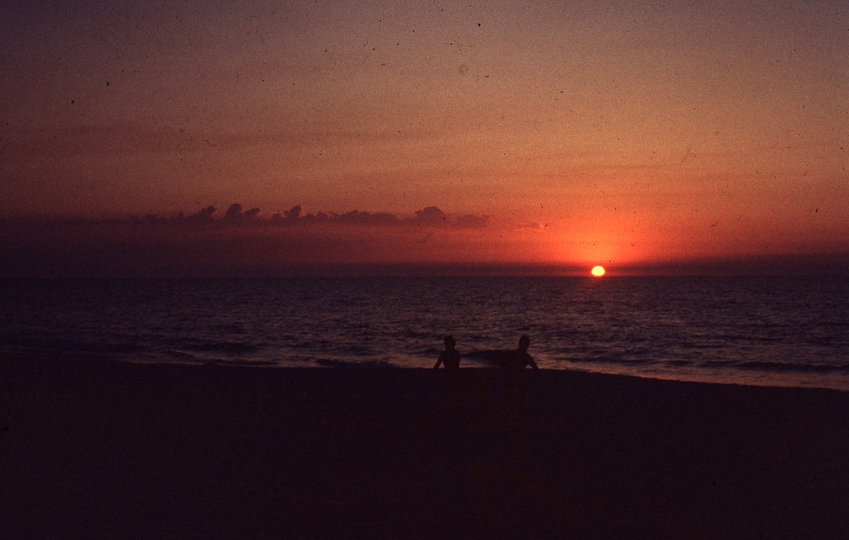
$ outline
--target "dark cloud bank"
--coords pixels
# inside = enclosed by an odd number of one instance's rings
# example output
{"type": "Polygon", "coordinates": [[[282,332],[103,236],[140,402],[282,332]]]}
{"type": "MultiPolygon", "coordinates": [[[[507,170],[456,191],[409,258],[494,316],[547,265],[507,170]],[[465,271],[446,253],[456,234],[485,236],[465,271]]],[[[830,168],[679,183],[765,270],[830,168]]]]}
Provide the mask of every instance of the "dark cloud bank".
{"type": "Polygon", "coordinates": [[[431,206],[415,212],[415,217],[400,218],[390,213],[371,213],[354,210],[346,213],[324,212],[304,214],[302,207],[298,205],[282,213],[276,213],[268,217],[262,215],[259,208],[244,210],[242,204],[234,203],[223,214],[213,206],[206,207],[194,214],[186,215],[181,212],[175,216],[159,216],[154,214],[129,218],[132,223],[144,223],[152,225],[167,225],[203,227],[256,226],[282,226],[328,224],[380,226],[409,226],[448,227],[460,229],[484,228],[487,224],[487,218],[482,216],[467,214],[452,219],[436,206],[431,206]]]}
{"type": "Polygon", "coordinates": [[[418,211],[412,216],[401,218],[393,214],[353,211],[345,213],[304,213],[300,206],[265,217],[257,207],[245,210],[241,204],[232,204],[222,212],[211,205],[194,213],[163,216],[153,214],[116,219],[18,219],[0,220],[0,278],[127,277],[263,277],[305,275],[343,275],[436,274],[461,275],[502,272],[496,260],[480,263],[467,255],[463,264],[449,263],[451,253],[466,252],[468,237],[486,229],[487,218],[473,215],[449,216],[434,205],[418,211]]]}

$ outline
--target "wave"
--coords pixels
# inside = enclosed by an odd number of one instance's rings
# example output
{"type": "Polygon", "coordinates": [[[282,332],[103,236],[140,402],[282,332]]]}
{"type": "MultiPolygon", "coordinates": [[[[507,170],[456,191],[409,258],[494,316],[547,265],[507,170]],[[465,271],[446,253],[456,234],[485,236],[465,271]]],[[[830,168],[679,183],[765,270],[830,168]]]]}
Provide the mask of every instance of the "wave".
{"type": "Polygon", "coordinates": [[[833,364],[814,363],[808,364],[797,364],[777,362],[761,361],[749,361],[736,364],[736,367],[743,370],[760,371],[782,373],[792,372],[799,373],[817,373],[844,372],[849,373],[849,363],[833,364]]]}
{"type": "Polygon", "coordinates": [[[204,353],[222,353],[231,356],[236,356],[252,354],[258,351],[260,347],[249,343],[234,341],[222,341],[218,342],[205,342],[183,343],[180,348],[186,350],[204,353]]]}
{"type": "Polygon", "coordinates": [[[0,349],[15,350],[23,350],[31,352],[70,353],[78,353],[102,355],[119,355],[144,354],[154,352],[151,348],[141,343],[127,341],[111,342],[103,340],[92,341],[58,338],[41,338],[21,336],[5,336],[0,337],[0,349]]]}
{"type": "Polygon", "coordinates": [[[472,350],[462,355],[465,358],[475,360],[487,365],[500,366],[505,356],[509,351],[505,350],[489,349],[484,349],[480,350],[472,350]]]}
{"type": "Polygon", "coordinates": [[[353,361],[330,359],[320,359],[315,361],[316,364],[326,367],[349,369],[397,369],[397,366],[387,361],[382,360],[378,361],[353,361]]]}

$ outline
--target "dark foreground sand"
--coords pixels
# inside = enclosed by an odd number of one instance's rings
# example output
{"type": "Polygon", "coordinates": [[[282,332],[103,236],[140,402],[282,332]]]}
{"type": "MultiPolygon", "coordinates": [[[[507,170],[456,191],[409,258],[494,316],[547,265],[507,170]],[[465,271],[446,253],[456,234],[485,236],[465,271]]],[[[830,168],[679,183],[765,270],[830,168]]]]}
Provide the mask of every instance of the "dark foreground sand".
{"type": "Polygon", "coordinates": [[[497,407],[498,372],[478,371],[490,391],[489,402],[472,391],[459,411],[445,417],[440,382],[425,371],[381,369],[260,369],[127,364],[73,359],[2,357],[0,371],[0,538],[648,538],[787,538],[826,539],[849,538],[849,394],[834,391],[742,387],[669,382],[568,372],[527,373],[528,396],[521,428],[497,407]]]}

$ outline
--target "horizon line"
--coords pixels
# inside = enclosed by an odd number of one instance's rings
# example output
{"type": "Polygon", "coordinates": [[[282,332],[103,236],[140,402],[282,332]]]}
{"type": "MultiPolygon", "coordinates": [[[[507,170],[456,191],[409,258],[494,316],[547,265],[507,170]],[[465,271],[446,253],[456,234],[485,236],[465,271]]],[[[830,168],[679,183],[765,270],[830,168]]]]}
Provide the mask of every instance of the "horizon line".
{"type": "Polygon", "coordinates": [[[110,271],[85,273],[54,271],[16,275],[5,272],[0,273],[1,280],[168,279],[261,279],[314,277],[319,278],[367,278],[516,277],[574,277],[601,280],[622,277],[849,277],[849,253],[827,255],[799,256],[744,257],[730,259],[704,259],[674,262],[618,265],[612,264],[604,265],[607,274],[597,279],[590,274],[593,264],[555,263],[356,263],[269,265],[224,265],[178,269],[147,268],[132,272],[110,271]]]}

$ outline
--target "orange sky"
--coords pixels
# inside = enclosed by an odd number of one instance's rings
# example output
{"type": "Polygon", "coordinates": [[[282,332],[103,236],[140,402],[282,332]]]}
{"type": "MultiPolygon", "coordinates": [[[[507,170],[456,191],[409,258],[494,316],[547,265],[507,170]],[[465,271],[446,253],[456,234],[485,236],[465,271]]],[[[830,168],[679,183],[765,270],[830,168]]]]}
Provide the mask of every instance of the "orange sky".
{"type": "MultiPolygon", "coordinates": [[[[416,239],[410,229],[343,227],[262,230],[282,247],[297,233],[312,246],[315,262],[427,262],[644,265],[695,260],[849,254],[849,11],[843,2],[781,1],[755,7],[748,2],[380,2],[255,2],[246,7],[195,1],[147,3],[77,1],[56,5],[38,2],[2,8],[0,55],[5,75],[0,83],[0,177],[2,218],[42,217],[125,218],[130,215],[192,213],[213,204],[221,215],[231,203],[260,208],[262,219],[301,204],[305,213],[387,212],[404,219],[435,205],[453,219],[466,215],[486,218],[486,227],[475,229],[442,228],[416,239]]],[[[285,259],[252,253],[272,265],[285,259]]]]}

